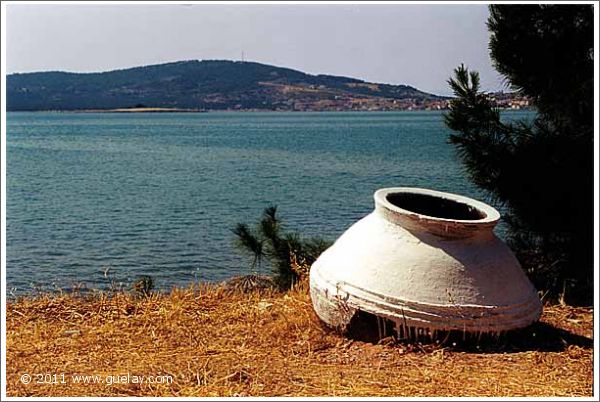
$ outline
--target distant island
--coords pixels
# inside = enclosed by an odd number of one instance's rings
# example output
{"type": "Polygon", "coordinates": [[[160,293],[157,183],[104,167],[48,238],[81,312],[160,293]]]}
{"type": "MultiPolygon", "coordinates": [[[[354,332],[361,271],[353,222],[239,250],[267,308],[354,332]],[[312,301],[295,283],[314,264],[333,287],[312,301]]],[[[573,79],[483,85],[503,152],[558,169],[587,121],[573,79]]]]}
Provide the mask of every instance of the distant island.
{"type": "Polygon", "coordinates": [[[439,110],[448,108],[450,98],[427,93],[410,86],[372,83],[352,78],[327,75],[311,75],[295,70],[252,62],[217,60],[192,60],[95,73],[43,72],[11,74],[7,76],[7,111],[40,111],[45,110],[109,112],[194,112],[215,110],[302,111],[377,111],[400,110],[439,110]]]}

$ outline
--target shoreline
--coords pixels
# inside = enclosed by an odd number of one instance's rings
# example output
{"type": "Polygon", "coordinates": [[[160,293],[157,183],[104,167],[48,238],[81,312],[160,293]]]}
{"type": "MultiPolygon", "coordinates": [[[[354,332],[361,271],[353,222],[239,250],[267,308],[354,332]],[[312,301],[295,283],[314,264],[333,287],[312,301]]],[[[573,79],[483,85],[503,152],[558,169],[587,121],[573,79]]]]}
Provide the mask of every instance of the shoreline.
{"type": "MultiPolygon", "coordinates": [[[[116,108],[114,109],[77,109],[43,110],[10,110],[6,113],[79,113],[83,114],[100,113],[109,114],[114,113],[118,114],[137,113],[261,113],[354,113],[381,113],[414,112],[445,112],[450,109],[410,109],[388,110],[282,110],[260,109],[241,109],[237,110],[225,109],[190,109],[168,108],[116,108]]],[[[531,107],[518,109],[510,108],[497,108],[503,112],[534,112],[537,110],[531,107]]]]}
{"type": "Polygon", "coordinates": [[[150,107],[142,107],[138,108],[125,108],[103,109],[93,109],[71,110],[57,110],[57,112],[63,112],[86,113],[204,113],[207,111],[200,109],[172,108],[150,107]]]}

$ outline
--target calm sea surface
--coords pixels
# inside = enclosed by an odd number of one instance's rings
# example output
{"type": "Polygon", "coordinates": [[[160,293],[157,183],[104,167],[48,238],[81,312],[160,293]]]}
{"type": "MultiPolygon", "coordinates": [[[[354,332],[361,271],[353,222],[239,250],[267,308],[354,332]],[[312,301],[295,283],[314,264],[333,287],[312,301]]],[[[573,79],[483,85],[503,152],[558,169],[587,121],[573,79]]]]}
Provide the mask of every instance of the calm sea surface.
{"type": "MultiPolygon", "coordinates": [[[[231,230],[237,222],[256,222],[264,207],[275,204],[288,227],[307,235],[319,235],[332,240],[373,209],[373,191],[390,186],[417,186],[458,193],[482,199],[483,195],[468,180],[447,139],[449,134],[439,112],[333,113],[252,113],[130,114],[9,113],[7,119],[7,291],[14,294],[55,287],[67,289],[82,281],[89,287],[104,288],[110,284],[104,273],[108,267],[115,279],[126,283],[145,273],[153,276],[160,289],[202,280],[219,281],[233,275],[250,273],[251,259],[234,248],[231,230]]],[[[509,112],[509,118],[529,117],[532,112],[509,112]]]]}

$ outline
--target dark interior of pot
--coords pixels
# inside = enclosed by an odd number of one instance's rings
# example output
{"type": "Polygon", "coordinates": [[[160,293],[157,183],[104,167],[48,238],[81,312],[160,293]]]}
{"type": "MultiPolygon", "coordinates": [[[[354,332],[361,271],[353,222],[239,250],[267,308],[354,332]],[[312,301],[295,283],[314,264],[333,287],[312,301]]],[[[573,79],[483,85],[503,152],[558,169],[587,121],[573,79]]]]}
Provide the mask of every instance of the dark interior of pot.
{"type": "Polygon", "coordinates": [[[400,208],[423,215],[438,218],[460,220],[479,220],[485,218],[486,214],[478,209],[470,205],[447,199],[430,195],[411,193],[393,193],[387,195],[387,200],[392,204],[400,208]]]}

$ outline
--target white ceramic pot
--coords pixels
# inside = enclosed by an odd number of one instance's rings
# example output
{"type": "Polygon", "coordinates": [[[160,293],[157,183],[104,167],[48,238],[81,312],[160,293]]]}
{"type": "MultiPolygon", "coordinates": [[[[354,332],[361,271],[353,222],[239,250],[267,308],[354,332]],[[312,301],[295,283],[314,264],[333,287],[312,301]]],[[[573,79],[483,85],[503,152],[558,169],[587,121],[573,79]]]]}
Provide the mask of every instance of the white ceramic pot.
{"type": "Polygon", "coordinates": [[[540,318],[542,306],[536,290],[525,275],[511,250],[492,232],[500,217],[498,211],[486,204],[463,196],[418,188],[386,188],[375,192],[375,210],[352,226],[312,264],[310,275],[310,289],[312,302],[318,316],[329,325],[344,329],[358,309],[394,321],[398,327],[432,330],[456,330],[477,333],[495,333],[527,326],[540,318]]]}

